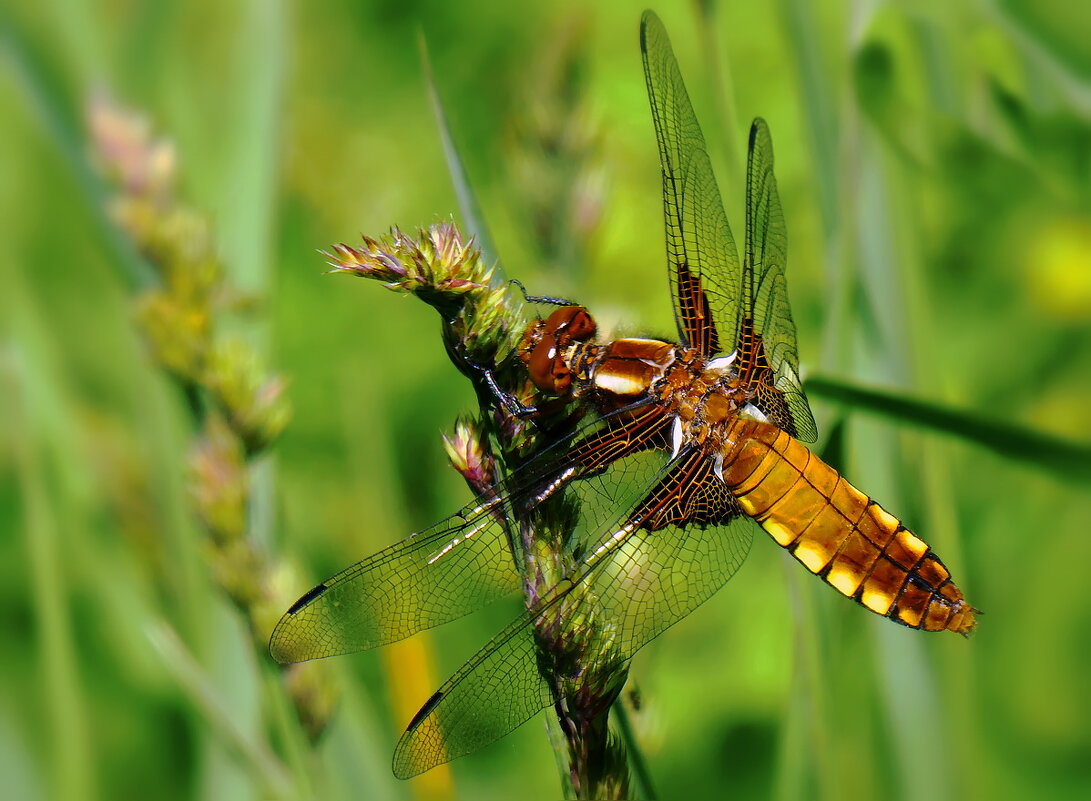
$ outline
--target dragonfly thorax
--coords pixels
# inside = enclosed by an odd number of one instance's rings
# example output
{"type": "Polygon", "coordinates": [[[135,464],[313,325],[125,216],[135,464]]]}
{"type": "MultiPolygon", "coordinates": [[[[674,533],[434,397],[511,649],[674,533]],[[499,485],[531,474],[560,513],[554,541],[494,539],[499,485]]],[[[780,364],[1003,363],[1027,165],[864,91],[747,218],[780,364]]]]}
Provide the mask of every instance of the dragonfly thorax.
{"type": "Polygon", "coordinates": [[[591,401],[604,413],[646,399],[662,405],[665,412],[678,420],[686,441],[716,448],[723,446],[729,423],[750,408],[750,395],[741,380],[735,356],[707,359],[694,348],[681,347],[668,341],[646,338],[621,338],[602,343],[592,341],[597,327],[589,312],[582,306],[562,306],[552,312],[546,319],[537,321],[527,330],[520,353],[533,383],[540,391],[559,396],[572,395],[591,401]]]}
{"type": "Polygon", "coordinates": [[[556,396],[574,395],[592,400],[603,410],[620,407],[650,396],[672,368],[691,365],[696,359],[696,352],[683,350],[671,343],[655,339],[625,338],[599,343],[591,341],[597,329],[594,320],[583,306],[565,306],[555,309],[545,320],[538,320],[529,327],[519,352],[533,384],[542,392],[556,396]]]}
{"type": "Polygon", "coordinates": [[[751,403],[750,392],[739,379],[734,366],[721,360],[706,361],[697,356],[687,371],[673,370],[658,388],[658,400],[674,418],[673,446],[675,451],[686,445],[697,446],[710,453],[721,453],[730,448],[732,425],[741,417],[751,416],[751,410],[756,411],[751,403]]]}

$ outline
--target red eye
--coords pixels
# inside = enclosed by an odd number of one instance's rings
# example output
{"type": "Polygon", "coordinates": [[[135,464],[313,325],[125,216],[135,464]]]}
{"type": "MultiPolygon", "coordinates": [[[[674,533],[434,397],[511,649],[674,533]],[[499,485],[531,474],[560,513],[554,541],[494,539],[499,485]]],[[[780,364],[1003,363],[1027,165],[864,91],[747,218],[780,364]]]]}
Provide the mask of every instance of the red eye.
{"type": "Polygon", "coordinates": [[[552,387],[551,392],[558,395],[564,395],[569,389],[572,382],[572,372],[558,363],[558,368],[552,373],[552,387]]]}
{"type": "Polygon", "coordinates": [[[597,327],[593,319],[584,306],[566,306],[558,308],[551,313],[543,325],[546,334],[555,334],[558,340],[584,340],[590,338],[595,332],[597,327]]]}
{"type": "Polygon", "coordinates": [[[579,341],[586,340],[593,336],[597,330],[597,326],[593,318],[584,307],[574,306],[563,309],[567,312],[563,329],[564,334],[567,339],[579,341]]]}
{"type": "Polygon", "coordinates": [[[572,371],[564,359],[564,354],[572,343],[589,339],[598,330],[594,320],[583,306],[564,306],[554,310],[544,322],[540,322],[531,328],[524,340],[524,348],[521,357],[526,365],[532,382],[542,392],[557,395],[565,395],[569,390],[573,381],[572,371]]]}
{"type": "Polygon", "coordinates": [[[573,307],[560,307],[551,312],[546,319],[543,325],[544,332],[548,335],[555,335],[558,331],[562,331],[567,326],[571,316],[571,311],[573,307]]]}
{"type": "Polygon", "coordinates": [[[556,359],[556,340],[554,335],[550,333],[544,333],[531,350],[526,360],[528,372],[531,380],[538,389],[545,392],[554,392],[554,363],[556,359]]]}

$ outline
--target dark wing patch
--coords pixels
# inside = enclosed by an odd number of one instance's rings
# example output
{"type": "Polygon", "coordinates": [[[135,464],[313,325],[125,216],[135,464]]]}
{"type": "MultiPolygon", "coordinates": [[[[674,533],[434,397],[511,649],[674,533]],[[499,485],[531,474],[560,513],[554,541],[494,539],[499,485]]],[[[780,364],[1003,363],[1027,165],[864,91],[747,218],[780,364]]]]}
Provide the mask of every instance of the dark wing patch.
{"type": "Polygon", "coordinates": [[[323,583],[314,587],[302,596],[287,610],[286,615],[293,615],[327,590],[327,585],[323,583]]]}
{"type": "Polygon", "coordinates": [[[773,170],[774,162],[772,143],[767,124],[760,117],[753,122],[750,134],[747,176],[746,233],[743,272],[743,310],[739,328],[738,351],[753,356],[764,354],[768,371],[761,365],[754,365],[752,376],[767,386],[756,393],[755,404],[773,421],[797,438],[810,443],[817,439],[817,429],[799,378],[796,332],[790,309],[785,276],[787,241],[785,224],[773,170]],[[781,422],[791,419],[792,427],[781,422]]]}
{"type": "Polygon", "coordinates": [[[737,326],[742,267],[709,159],[706,143],[695,115],[665,29],[655,13],[645,12],[641,25],[641,47],[647,87],[661,161],[668,267],[676,320],[682,342],[710,358],[722,350],[723,339],[733,339],[737,326]]]}

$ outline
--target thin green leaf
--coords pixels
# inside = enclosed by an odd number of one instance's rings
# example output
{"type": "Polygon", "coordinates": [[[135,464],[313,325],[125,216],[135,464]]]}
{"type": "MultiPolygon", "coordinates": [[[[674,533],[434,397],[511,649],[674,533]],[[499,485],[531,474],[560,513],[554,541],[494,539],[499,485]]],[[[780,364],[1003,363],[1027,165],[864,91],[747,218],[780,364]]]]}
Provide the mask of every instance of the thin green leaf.
{"type": "MultiPolygon", "coordinates": [[[[851,329],[856,369],[898,385],[911,383],[914,348],[925,344],[911,333],[923,327],[915,280],[921,265],[912,241],[914,218],[898,203],[910,184],[874,130],[862,130],[854,158],[859,174],[853,213],[858,231],[854,255],[860,284],[859,313],[868,323],[851,329]]],[[[913,782],[913,769],[927,763],[939,787],[933,789],[934,801],[946,801],[950,777],[946,760],[935,739],[916,736],[932,721],[946,720],[934,700],[935,670],[920,654],[924,646],[919,638],[899,637],[885,621],[867,621],[877,633],[869,645],[877,672],[869,693],[880,724],[871,746],[874,760],[888,780],[892,794],[908,801],[920,801],[919,782],[913,782]],[[912,683],[897,684],[904,675],[905,662],[919,667],[912,683]]],[[[855,420],[848,452],[849,461],[867,477],[867,489],[895,509],[905,509],[911,497],[901,469],[901,456],[896,432],[874,420],[855,420]]]]}
{"type": "Polygon", "coordinates": [[[425,36],[420,32],[419,46],[425,81],[448,168],[458,201],[464,226],[474,237],[475,243],[488,261],[497,265],[495,279],[503,281],[498,254],[490,234],[475,193],[449,126],[432,70],[425,36]]]}
{"type": "Polygon", "coordinates": [[[0,60],[11,70],[14,80],[53,144],[72,173],[76,183],[82,193],[99,232],[113,256],[110,260],[133,289],[143,289],[156,284],[158,280],[150,265],[136,254],[128,240],[122,236],[106,212],[106,194],[103,183],[86,158],[86,148],[78,101],[66,87],[53,62],[25,31],[21,31],[13,16],[0,8],[0,60]]]}
{"type": "Polygon", "coordinates": [[[284,53],[288,50],[288,14],[282,1],[249,0],[241,20],[249,35],[242,37],[236,52],[236,115],[232,127],[231,156],[224,174],[223,189],[232,202],[219,212],[218,227],[225,262],[233,280],[245,291],[263,293],[267,290],[273,256],[278,168],[278,148],[281,136],[285,65],[284,53]]]}
{"type": "Polygon", "coordinates": [[[914,424],[958,437],[985,447],[1003,456],[1035,465],[1067,478],[1091,483],[1091,445],[1078,443],[1011,423],[985,418],[978,414],[890,392],[863,387],[827,377],[815,376],[805,382],[805,389],[813,395],[879,415],[914,424]]]}
{"type": "Polygon", "coordinates": [[[994,12],[999,20],[1007,25],[1016,37],[1023,40],[1024,48],[1038,50],[1034,55],[1039,58],[1048,58],[1057,72],[1057,77],[1083,89],[1083,99],[1087,99],[1088,77],[1091,73],[1091,55],[1086,46],[1087,22],[1086,7],[1079,9],[1079,4],[1068,5],[1064,4],[1042,4],[1004,0],[995,4],[994,12]]]}
{"type": "Polygon", "coordinates": [[[791,696],[789,718],[786,723],[796,748],[781,750],[778,798],[804,797],[828,800],[838,798],[838,763],[835,758],[829,722],[831,718],[830,710],[835,701],[831,694],[831,684],[824,644],[829,639],[830,633],[817,606],[815,591],[820,586],[807,578],[790,554],[782,553],[779,560],[784,572],[792,623],[794,687],[791,696]]]}
{"type": "Polygon", "coordinates": [[[798,79],[802,87],[802,98],[808,124],[804,127],[810,134],[812,151],[819,179],[818,190],[824,230],[829,237],[836,229],[840,181],[836,170],[838,165],[837,128],[835,104],[824,67],[820,29],[813,4],[800,0],[782,0],[782,14],[788,39],[791,44],[790,51],[795,57],[798,79]]]}
{"type": "Polygon", "coordinates": [[[740,122],[735,95],[735,88],[732,76],[730,60],[721,58],[718,47],[718,37],[721,31],[716,16],[715,2],[698,2],[697,9],[699,18],[698,33],[706,80],[712,88],[711,92],[716,112],[714,119],[715,125],[709,137],[710,141],[720,140],[722,154],[726,161],[727,172],[725,185],[729,187],[739,187],[744,185],[744,170],[742,156],[745,150],[745,142],[740,139],[739,132],[744,130],[740,122]]]}
{"type": "Polygon", "coordinates": [[[654,799],[658,797],[655,791],[648,765],[637,739],[624,703],[619,700],[614,703],[611,710],[617,725],[618,731],[625,746],[629,759],[629,766],[635,780],[635,784],[639,799],[654,799]]]}
{"type": "Polygon", "coordinates": [[[206,719],[212,731],[218,735],[244,759],[247,766],[272,797],[295,797],[295,786],[291,774],[260,738],[252,738],[242,730],[228,712],[230,706],[221,695],[212,680],[182,642],[175,630],[164,620],[149,625],[146,634],[155,652],[160,656],[164,670],[173,677],[183,692],[206,719]]]}
{"type": "Polygon", "coordinates": [[[84,697],[76,667],[79,663],[69,600],[70,590],[64,567],[64,545],[56,517],[59,512],[57,492],[51,492],[46,460],[41,441],[41,421],[29,401],[33,391],[26,385],[30,379],[24,352],[15,346],[0,353],[0,385],[9,401],[8,410],[19,436],[16,440],[16,468],[30,581],[44,693],[44,718],[51,743],[51,761],[57,797],[83,799],[94,798],[94,781],[84,697]]]}

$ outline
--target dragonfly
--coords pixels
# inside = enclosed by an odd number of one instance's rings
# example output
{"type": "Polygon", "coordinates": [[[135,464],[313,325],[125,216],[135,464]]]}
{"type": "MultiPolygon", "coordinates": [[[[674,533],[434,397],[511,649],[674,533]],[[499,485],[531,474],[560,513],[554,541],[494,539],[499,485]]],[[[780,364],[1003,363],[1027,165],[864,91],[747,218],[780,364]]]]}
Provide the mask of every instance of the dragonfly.
{"type": "Polygon", "coordinates": [[[494,492],[476,499],[449,517],[341,571],[304,594],[283,616],[271,637],[271,654],[283,664],[376,648],[462,616],[522,587],[505,528],[507,516],[569,492],[579,500],[581,553],[574,568],[447,680],[411,721],[394,751],[393,772],[404,779],[473,751],[506,734],[559,699],[540,671],[536,626],[561,604],[570,619],[596,621],[613,652],[626,659],[704,602],[739,570],[757,531],[763,531],[816,576],[864,608],[909,628],[970,634],[976,617],[942,561],[923,540],[806,447],[818,434],[800,379],[795,331],[786,290],[786,226],[777,190],[770,130],[760,117],[751,126],[746,177],[745,241],[740,259],[723,205],[706,146],[664,26],[652,12],[644,12],[640,32],[642,58],[661,164],[668,271],[679,342],[636,337],[599,341],[595,319],[583,305],[561,305],[528,327],[518,353],[531,381],[543,395],[577,401],[593,411],[588,420],[511,474],[494,492]]]}

